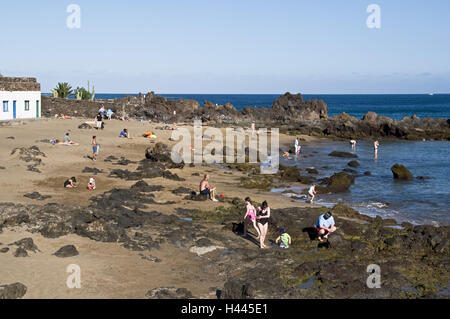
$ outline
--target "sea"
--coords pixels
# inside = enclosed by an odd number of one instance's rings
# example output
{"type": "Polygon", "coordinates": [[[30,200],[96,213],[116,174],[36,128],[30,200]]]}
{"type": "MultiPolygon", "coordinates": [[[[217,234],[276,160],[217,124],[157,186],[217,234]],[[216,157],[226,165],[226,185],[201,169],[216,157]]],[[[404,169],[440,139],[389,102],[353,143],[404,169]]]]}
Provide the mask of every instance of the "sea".
{"type": "MultiPolygon", "coordinates": [[[[279,163],[299,167],[303,172],[307,168],[316,168],[319,172],[318,178],[329,176],[346,168],[349,159],[330,157],[329,153],[334,150],[352,152],[357,155],[360,165],[357,169],[355,182],[346,193],[330,195],[321,195],[317,197],[317,204],[330,207],[340,202],[348,204],[363,214],[385,218],[393,218],[400,222],[406,221],[415,224],[450,225],[450,141],[381,141],[377,157],[374,156],[373,141],[358,141],[356,149],[352,150],[348,142],[325,141],[302,145],[302,155],[288,159],[281,159],[279,163]],[[396,163],[400,163],[406,166],[414,176],[426,176],[424,180],[394,181],[390,168],[396,163]],[[365,171],[371,171],[371,176],[364,175],[365,171]]],[[[328,106],[328,113],[330,118],[343,112],[360,119],[369,111],[398,120],[415,115],[421,118],[450,118],[450,94],[375,94],[367,95],[339,94],[303,94],[304,99],[322,99],[328,106]]],[[[258,107],[271,107],[273,101],[281,95],[265,94],[159,94],[168,99],[192,99],[202,104],[206,101],[222,105],[229,102],[239,109],[249,106],[258,107]]],[[[114,99],[136,94],[96,94],[97,99],[114,99]]],[[[271,191],[281,193],[287,189],[275,189],[271,191]]],[[[301,190],[293,188],[292,192],[300,192],[301,190]]]]}

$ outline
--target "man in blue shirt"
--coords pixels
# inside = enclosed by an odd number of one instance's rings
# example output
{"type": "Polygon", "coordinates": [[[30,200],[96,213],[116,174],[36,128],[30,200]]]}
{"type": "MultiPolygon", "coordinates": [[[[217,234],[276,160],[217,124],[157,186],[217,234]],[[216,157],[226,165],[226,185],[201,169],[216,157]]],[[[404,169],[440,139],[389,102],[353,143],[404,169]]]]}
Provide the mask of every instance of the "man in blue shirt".
{"type": "Polygon", "coordinates": [[[322,237],[326,239],[328,239],[329,234],[336,231],[335,222],[331,212],[328,212],[322,215],[321,215],[314,226],[316,230],[318,233],[318,239],[320,242],[324,242],[323,241],[322,237]]]}

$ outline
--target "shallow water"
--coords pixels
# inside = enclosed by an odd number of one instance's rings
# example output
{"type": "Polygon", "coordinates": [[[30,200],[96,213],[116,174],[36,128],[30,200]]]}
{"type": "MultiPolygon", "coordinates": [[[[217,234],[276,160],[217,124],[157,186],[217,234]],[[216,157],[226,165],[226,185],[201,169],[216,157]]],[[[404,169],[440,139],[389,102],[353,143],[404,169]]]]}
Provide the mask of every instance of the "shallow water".
{"type": "Polygon", "coordinates": [[[302,174],[306,174],[304,168],[313,167],[319,171],[319,178],[329,176],[346,168],[350,168],[347,163],[354,159],[331,157],[327,155],[334,150],[351,152],[358,155],[357,161],[361,164],[359,168],[352,168],[358,171],[358,176],[348,192],[339,194],[321,195],[317,196],[317,204],[325,206],[332,206],[339,202],[347,203],[362,213],[372,216],[379,215],[384,218],[393,218],[400,222],[406,221],[416,224],[450,225],[450,155],[450,142],[442,141],[411,142],[405,141],[382,141],[379,149],[377,158],[374,157],[372,142],[359,142],[355,150],[352,150],[348,142],[324,141],[302,146],[302,156],[288,160],[281,159],[280,163],[286,165],[295,165],[302,169],[302,174]],[[395,181],[390,168],[396,163],[404,164],[415,176],[426,176],[432,178],[427,180],[395,181]],[[364,171],[371,171],[371,176],[364,176],[364,171]]]}

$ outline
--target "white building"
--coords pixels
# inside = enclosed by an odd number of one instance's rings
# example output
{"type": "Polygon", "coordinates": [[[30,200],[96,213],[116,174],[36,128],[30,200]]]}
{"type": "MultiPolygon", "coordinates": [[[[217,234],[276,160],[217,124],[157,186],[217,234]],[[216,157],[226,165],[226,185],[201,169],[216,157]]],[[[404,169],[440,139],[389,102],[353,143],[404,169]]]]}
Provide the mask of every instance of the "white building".
{"type": "Polygon", "coordinates": [[[0,76],[0,120],[35,118],[41,117],[41,96],[40,85],[35,78],[22,78],[4,77],[0,76]]]}

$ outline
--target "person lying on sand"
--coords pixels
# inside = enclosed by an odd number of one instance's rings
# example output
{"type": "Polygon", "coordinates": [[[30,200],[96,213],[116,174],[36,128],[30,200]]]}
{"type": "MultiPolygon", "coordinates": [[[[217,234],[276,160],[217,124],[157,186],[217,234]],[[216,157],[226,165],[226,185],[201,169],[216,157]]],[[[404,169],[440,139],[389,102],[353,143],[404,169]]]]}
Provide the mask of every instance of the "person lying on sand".
{"type": "Polygon", "coordinates": [[[328,239],[328,236],[332,233],[336,231],[335,222],[331,212],[330,211],[320,216],[314,226],[318,234],[318,240],[323,243],[323,239],[321,237],[328,239]]]}
{"type": "Polygon", "coordinates": [[[70,137],[69,134],[70,133],[66,133],[65,137],[64,138],[63,143],[59,143],[61,144],[64,144],[78,146],[79,144],[80,143],[73,142],[70,137]]]}
{"type": "Polygon", "coordinates": [[[203,195],[209,195],[209,198],[213,201],[215,202],[219,201],[215,198],[215,188],[210,186],[209,183],[209,175],[205,173],[204,177],[200,183],[200,194],[203,195]]]}
{"type": "Polygon", "coordinates": [[[71,178],[65,181],[64,184],[64,188],[74,188],[76,187],[75,182],[76,184],[76,179],[75,177],[71,177],[71,178]]]}
{"type": "Polygon", "coordinates": [[[124,129],[120,132],[120,136],[118,137],[125,138],[131,139],[131,136],[127,129],[126,128],[124,129]]]}

